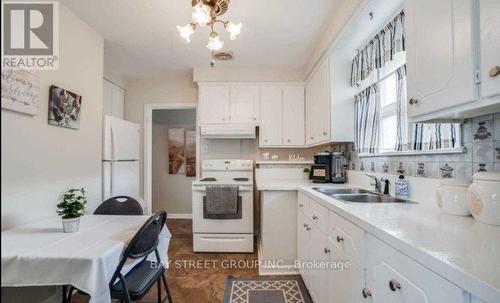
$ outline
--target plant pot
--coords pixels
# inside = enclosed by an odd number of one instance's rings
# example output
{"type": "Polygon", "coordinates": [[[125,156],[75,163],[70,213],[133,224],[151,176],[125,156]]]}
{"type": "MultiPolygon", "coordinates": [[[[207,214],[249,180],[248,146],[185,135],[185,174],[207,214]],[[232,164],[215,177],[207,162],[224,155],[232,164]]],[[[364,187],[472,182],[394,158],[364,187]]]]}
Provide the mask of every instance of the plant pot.
{"type": "Polygon", "coordinates": [[[77,232],[79,229],[80,221],[80,217],[76,217],[78,218],[74,218],[62,219],[63,225],[63,231],[66,233],[70,233],[77,232]]]}
{"type": "Polygon", "coordinates": [[[305,180],[309,180],[310,178],[310,173],[308,172],[304,172],[303,175],[303,179],[305,180]]]}

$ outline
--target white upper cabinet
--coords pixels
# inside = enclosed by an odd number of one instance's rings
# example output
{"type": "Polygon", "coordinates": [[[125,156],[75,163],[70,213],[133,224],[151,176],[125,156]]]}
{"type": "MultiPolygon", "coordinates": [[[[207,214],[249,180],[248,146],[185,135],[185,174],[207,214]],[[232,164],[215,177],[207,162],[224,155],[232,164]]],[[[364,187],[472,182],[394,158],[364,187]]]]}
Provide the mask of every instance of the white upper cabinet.
{"type": "Polygon", "coordinates": [[[235,124],[259,124],[259,86],[253,85],[236,85],[231,87],[231,108],[230,123],[235,124]]]}
{"type": "Polygon", "coordinates": [[[282,91],[283,99],[283,123],[282,127],[283,137],[283,144],[286,146],[303,146],[305,143],[305,101],[304,86],[285,86],[282,91]]]}
{"type": "Polygon", "coordinates": [[[405,6],[406,24],[407,82],[408,114],[411,118],[474,101],[478,99],[477,86],[475,81],[474,48],[474,41],[472,32],[473,12],[472,0],[407,0],[405,6]]]}
{"type": "Polygon", "coordinates": [[[107,80],[104,80],[103,85],[103,111],[104,115],[107,115],[122,119],[124,119],[125,95],[125,91],[120,87],[107,80]]]}
{"type": "Polygon", "coordinates": [[[306,85],[306,130],[306,136],[305,137],[306,145],[312,145],[319,144],[330,141],[330,88],[328,59],[325,59],[315,72],[311,76],[306,85]]]}
{"type": "Polygon", "coordinates": [[[496,0],[479,0],[480,10],[480,35],[481,42],[480,46],[481,52],[481,95],[486,98],[500,95],[500,16],[500,1],[496,0]]]}
{"type": "Polygon", "coordinates": [[[200,124],[224,124],[230,122],[230,87],[223,85],[208,85],[206,86],[200,86],[199,91],[199,106],[200,115],[199,113],[200,124]]]}
{"type": "Polygon", "coordinates": [[[259,140],[260,140],[259,144],[261,147],[272,146],[278,146],[282,144],[283,124],[283,119],[282,110],[283,106],[282,98],[283,92],[281,86],[269,86],[261,86],[261,102],[260,106],[261,110],[260,115],[259,140]]]}

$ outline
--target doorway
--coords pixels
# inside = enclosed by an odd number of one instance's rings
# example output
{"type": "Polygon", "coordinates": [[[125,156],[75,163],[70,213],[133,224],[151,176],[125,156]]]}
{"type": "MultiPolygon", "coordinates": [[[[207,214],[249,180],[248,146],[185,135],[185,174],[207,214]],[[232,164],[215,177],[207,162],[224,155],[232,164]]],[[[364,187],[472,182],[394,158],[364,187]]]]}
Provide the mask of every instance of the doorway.
{"type": "Polygon", "coordinates": [[[199,136],[196,126],[196,104],[183,104],[179,105],[145,105],[145,137],[144,196],[148,210],[152,213],[162,209],[167,211],[169,218],[191,218],[192,211],[191,202],[191,184],[195,179],[198,172],[199,136]]]}

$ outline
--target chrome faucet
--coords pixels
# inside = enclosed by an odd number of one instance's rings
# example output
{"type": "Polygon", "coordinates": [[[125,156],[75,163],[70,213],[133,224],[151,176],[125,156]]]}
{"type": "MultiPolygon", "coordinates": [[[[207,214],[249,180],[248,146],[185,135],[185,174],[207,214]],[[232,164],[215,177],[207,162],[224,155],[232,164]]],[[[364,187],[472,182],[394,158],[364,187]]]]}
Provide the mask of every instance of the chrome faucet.
{"type": "Polygon", "coordinates": [[[374,181],[369,184],[375,187],[375,192],[380,193],[382,193],[381,182],[376,176],[368,174],[364,174],[369,177],[374,181]]]}

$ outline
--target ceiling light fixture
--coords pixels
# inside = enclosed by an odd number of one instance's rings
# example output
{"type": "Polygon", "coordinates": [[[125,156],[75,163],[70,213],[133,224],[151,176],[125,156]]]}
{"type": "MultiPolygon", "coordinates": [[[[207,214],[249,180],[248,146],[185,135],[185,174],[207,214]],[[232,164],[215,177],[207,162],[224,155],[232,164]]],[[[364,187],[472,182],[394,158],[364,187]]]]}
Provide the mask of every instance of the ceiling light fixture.
{"type": "Polygon", "coordinates": [[[212,59],[215,53],[223,48],[224,44],[217,33],[214,28],[216,23],[221,23],[229,34],[231,40],[235,40],[237,36],[241,33],[242,24],[241,23],[236,24],[230,21],[224,21],[217,18],[224,14],[228,9],[230,0],[191,0],[192,10],[192,21],[184,26],[177,26],[180,36],[185,39],[188,44],[190,41],[190,36],[195,32],[198,27],[210,27],[211,31],[209,37],[209,41],[206,47],[211,51],[212,59]]]}

